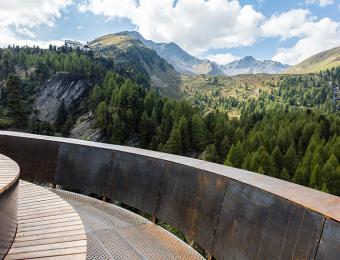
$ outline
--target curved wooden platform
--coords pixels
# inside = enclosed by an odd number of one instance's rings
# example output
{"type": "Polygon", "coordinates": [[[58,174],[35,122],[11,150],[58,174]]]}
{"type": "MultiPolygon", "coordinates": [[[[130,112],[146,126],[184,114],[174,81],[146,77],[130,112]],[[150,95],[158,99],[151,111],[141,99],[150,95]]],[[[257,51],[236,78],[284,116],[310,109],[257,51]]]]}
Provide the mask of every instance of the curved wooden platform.
{"type": "Polygon", "coordinates": [[[2,193],[9,189],[19,178],[19,173],[20,173],[18,165],[8,158],[7,156],[0,154],[0,193],[2,193]]]}
{"type": "Polygon", "coordinates": [[[5,259],[74,259],[86,259],[87,243],[85,231],[83,223],[79,216],[71,205],[49,190],[34,184],[20,180],[19,185],[18,212],[18,224],[17,233],[14,241],[5,259]]]}
{"type": "Polygon", "coordinates": [[[20,170],[18,165],[12,160],[4,155],[0,154],[0,259],[2,259],[7,253],[14,239],[16,233],[17,225],[17,190],[20,170]]]}

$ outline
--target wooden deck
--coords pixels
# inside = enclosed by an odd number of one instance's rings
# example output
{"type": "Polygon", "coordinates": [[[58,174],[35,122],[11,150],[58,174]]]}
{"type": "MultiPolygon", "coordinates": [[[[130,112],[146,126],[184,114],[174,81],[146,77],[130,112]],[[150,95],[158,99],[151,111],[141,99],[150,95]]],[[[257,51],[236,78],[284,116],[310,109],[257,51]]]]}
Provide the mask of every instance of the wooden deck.
{"type": "Polygon", "coordinates": [[[9,188],[18,180],[19,176],[19,167],[11,160],[7,157],[1,154],[0,155],[0,194],[9,188]]]}
{"type": "Polygon", "coordinates": [[[87,245],[85,230],[83,223],[79,216],[70,204],[66,202],[54,193],[44,188],[31,183],[20,180],[19,185],[18,214],[18,227],[16,236],[14,242],[5,259],[70,259],[74,260],[81,259],[86,259],[87,245]]]}

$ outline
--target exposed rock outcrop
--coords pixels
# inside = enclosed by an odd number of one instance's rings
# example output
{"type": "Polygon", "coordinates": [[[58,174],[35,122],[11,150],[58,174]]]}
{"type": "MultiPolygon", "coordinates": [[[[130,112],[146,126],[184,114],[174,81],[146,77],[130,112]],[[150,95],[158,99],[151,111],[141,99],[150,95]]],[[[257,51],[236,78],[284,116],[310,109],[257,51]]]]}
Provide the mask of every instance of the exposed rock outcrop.
{"type": "Polygon", "coordinates": [[[37,117],[40,121],[45,121],[51,123],[55,123],[58,117],[58,115],[61,109],[67,111],[78,104],[82,98],[88,91],[91,85],[88,81],[80,79],[71,75],[67,73],[57,73],[42,86],[38,94],[35,102],[33,111],[36,113],[37,117]]]}
{"type": "Polygon", "coordinates": [[[70,132],[70,136],[68,137],[72,138],[81,139],[91,141],[101,141],[101,140],[103,136],[103,132],[96,125],[96,121],[94,116],[92,112],[88,112],[88,113],[78,118],[73,128],[70,132]]]}

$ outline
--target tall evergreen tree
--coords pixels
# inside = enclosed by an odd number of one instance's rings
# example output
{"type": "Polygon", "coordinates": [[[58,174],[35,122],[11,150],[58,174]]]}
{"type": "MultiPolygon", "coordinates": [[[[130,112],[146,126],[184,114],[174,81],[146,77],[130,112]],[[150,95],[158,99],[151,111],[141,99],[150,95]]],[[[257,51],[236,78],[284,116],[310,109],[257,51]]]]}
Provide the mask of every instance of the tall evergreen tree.
{"type": "Polygon", "coordinates": [[[178,127],[174,127],[171,132],[170,136],[164,148],[165,152],[176,154],[182,154],[182,148],[181,143],[182,145],[182,139],[180,129],[179,131],[178,127]]]}
{"type": "Polygon", "coordinates": [[[23,98],[21,93],[20,86],[21,83],[19,77],[16,76],[16,75],[10,74],[6,82],[7,102],[7,106],[8,110],[7,115],[14,120],[14,122],[17,127],[21,127],[25,125],[26,123],[26,113],[24,110],[23,102],[23,98]]]}

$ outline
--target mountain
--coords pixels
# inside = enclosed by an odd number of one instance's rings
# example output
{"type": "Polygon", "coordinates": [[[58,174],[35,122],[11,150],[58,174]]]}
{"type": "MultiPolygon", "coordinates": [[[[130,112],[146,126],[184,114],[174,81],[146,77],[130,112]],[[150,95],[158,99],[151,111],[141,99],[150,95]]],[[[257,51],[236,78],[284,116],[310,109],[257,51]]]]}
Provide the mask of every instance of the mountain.
{"type": "Polygon", "coordinates": [[[259,74],[263,73],[272,74],[276,74],[280,73],[289,67],[288,65],[285,65],[279,62],[268,60],[261,61],[257,60],[251,56],[247,56],[239,60],[236,60],[228,64],[224,65],[221,66],[221,69],[225,75],[251,74],[259,74]]]}
{"type": "Polygon", "coordinates": [[[226,75],[249,74],[257,74],[261,73],[276,74],[281,72],[288,68],[288,65],[284,65],[278,62],[267,60],[263,61],[255,60],[251,55],[244,58],[225,65],[220,65],[207,59],[200,59],[189,54],[174,42],[166,43],[157,43],[153,41],[145,39],[142,35],[135,31],[125,31],[115,35],[124,35],[129,36],[142,42],[146,46],[156,51],[158,55],[166,60],[174,66],[175,70],[184,75],[199,75],[203,74],[210,75],[226,75]]]}
{"type": "Polygon", "coordinates": [[[313,73],[332,68],[340,66],[340,46],[339,46],[332,49],[321,52],[317,54],[286,70],[285,72],[289,74],[296,74],[313,73]]]}
{"type": "Polygon", "coordinates": [[[134,38],[139,40],[148,47],[156,51],[158,55],[166,60],[174,66],[175,70],[182,74],[189,75],[197,75],[201,74],[214,75],[222,75],[223,73],[220,69],[218,64],[210,61],[206,59],[200,59],[191,55],[185,51],[174,42],[166,43],[157,43],[151,40],[147,40],[139,33],[135,31],[125,31],[115,35],[128,35],[134,38]]]}
{"type": "Polygon", "coordinates": [[[180,76],[173,66],[167,62],[164,58],[160,57],[152,48],[146,47],[144,43],[137,38],[123,32],[121,33],[111,34],[99,37],[87,44],[90,49],[94,52],[95,57],[108,59],[113,61],[117,66],[121,66],[121,71],[127,70],[131,71],[131,69],[141,75],[149,75],[150,77],[151,85],[159,89],[164,94],[168,96],[175,97],[179,97],[179,90],[180,76]]]}

